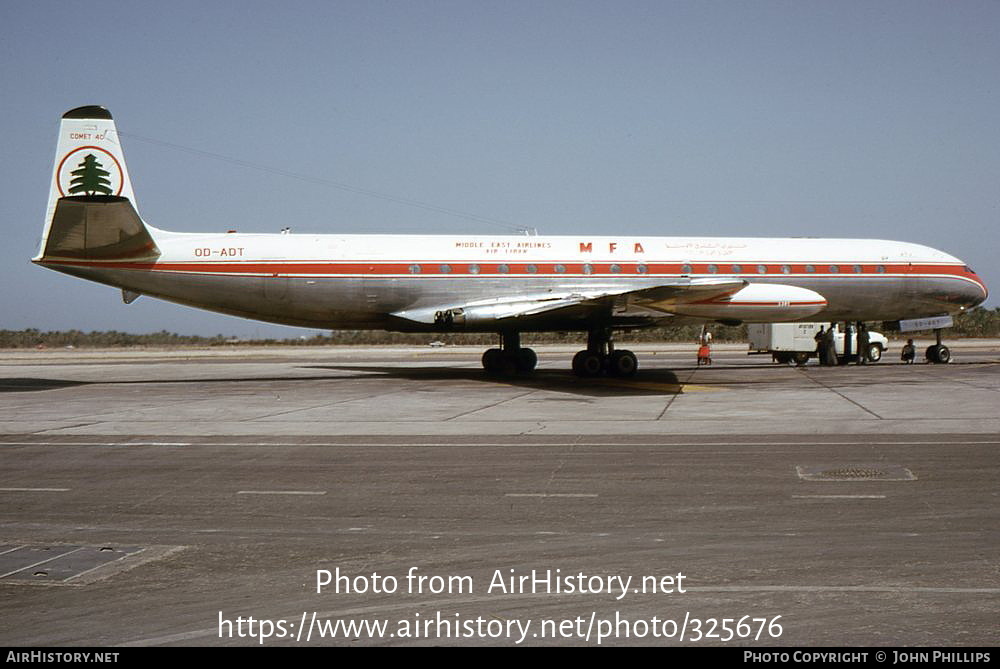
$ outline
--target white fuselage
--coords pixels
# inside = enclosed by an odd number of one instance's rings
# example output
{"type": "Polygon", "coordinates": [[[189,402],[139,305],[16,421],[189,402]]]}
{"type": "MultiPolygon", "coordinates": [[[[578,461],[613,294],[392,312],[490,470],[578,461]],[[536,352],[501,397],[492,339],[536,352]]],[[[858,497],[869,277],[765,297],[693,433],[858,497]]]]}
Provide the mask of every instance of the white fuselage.
{"type": "MultiPolygon", "coordinates": [[[[187,234],[150,229],[161,252],[156,261],[107,261],[45,262],[52,268],[142,293],[206,309],[285,324],[333,329],[342,328],[439,329],[430,324],[396,320],[390,314],[465,304],[479,300],[619,286],[636,290],[683,278],[737,277],[755,285],[795,286],[817,292],[826,299],[826,307],[807,316],[812,320],[894,320],[957,312],[986,298],[985,285],[958,258],[925,246],[894,241],[822,239],[566,236],[430,235],[187,234]]],[[[628,326],[708,320],[754,321],[742,314],[730,318],[716,307],[700,314],[694,307],[656,316],[634,314],[626,308],[616,313],[609,325],[628,326]]],[[[584,323],[539,321],[527,324],[524,329],[588,329],[584,323]]],[[[496,326],[484,325],[466,329],[496,330],[496,326]]]]}

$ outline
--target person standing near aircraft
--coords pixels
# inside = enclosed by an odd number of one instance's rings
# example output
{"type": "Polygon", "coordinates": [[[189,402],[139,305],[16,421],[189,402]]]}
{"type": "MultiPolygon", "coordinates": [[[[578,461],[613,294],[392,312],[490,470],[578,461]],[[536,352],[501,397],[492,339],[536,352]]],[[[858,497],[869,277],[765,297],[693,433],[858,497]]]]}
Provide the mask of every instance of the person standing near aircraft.
{"type": "Polygon", "coordinates": [[[864,323],[859,322],[857,328],[857,364],[861,365],[865,365],[867,362],[869,354],[869,346],[870,342],[868,330],[864,323]]]}
{"type": "Polygon", "coordinates": [[[826,365],[826,351],[825,353],[826,343],[825,329],[822,325],[814,337],[816,344],[816,353],[817,359],[820,365],[826,365]]]}
{"type": "Polygon", "coordinates": [[[703,326],[701,335],[699,341],[699,347],[697,355],[697,363],[699,366],[703,364],[708,365],[712,365],[711,354],[711,345],[712,337],[711,333],[707,330],[707,326],[703,326]]]}
{"type": "Polygon", "coordinates": [[[824,336],[824,355],[825,365],[830,366],[838,366],[838,360],[836,350],[835,324],[831,323],[824,336]]]}

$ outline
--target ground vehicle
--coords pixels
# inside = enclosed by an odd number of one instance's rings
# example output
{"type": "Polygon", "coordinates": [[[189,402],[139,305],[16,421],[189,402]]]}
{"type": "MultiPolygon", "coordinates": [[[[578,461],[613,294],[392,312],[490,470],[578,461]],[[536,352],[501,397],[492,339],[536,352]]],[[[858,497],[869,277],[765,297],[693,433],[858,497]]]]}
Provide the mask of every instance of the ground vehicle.
{"type": "MultiPolygon", "coordinates": [[[[818,322],[800,323],[753,324],[748,325],[748,336],[750,344],[750,354],[770,353],[775,362],[786,363],[794,362],[798,365],[805,365],[809,358],[816,356],[817,343],[815,337],[821,328],[829,327],[829,323],[818,322]]],[[[851,354],[845,353],[845,336],[840,323],[834,325],[837,357],[842,364],[857,359],[857,335],[854,327],[850,329],[851,354]]],[[[868,330],[869,344],[867,350],[868,361],[877,362],[888,347],[888,339],[880,333],[868,330]]]]}

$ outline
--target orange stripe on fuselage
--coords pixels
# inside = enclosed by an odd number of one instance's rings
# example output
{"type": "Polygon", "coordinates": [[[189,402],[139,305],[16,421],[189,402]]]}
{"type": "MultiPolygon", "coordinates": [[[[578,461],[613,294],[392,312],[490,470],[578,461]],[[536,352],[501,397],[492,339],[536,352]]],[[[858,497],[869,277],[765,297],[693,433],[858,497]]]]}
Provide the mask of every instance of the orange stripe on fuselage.
{"type": "MultiPolygon", "coordinates": [[[[790,272],[782,271],[783,264],[766,264],[766,272],[726,271],[720,266],[716,272],[709,272],[706,264],[691,264],[689,271],[682,271],[683,264],[650,262],[586,263],[555,262],[481,263],[446,261],[336,261],[242,260],[229,262],[207,261],[169,261],[140,262],[119,260],[101,261],[68,259],[61,261],[51,259],[52,263],[79,266],[88,266],[127,269],[245,274],[306,274],[331,275],[354,274],[405,274],[414,276],[467,274],[471,276],[524,274],[531,275],[624,275],[641,276],[651,274],[714,276],[767,277],[795,276],[803,277],[876,276],[888,275],[937,275],[960,276],[974,280],[978,277],[960,264],[859,264],[860,272],[853,271],[854,264],[840,262],[841,272],[822,271],[805,272],[804,265],[790,265],[790,272]],[[410,273],[410,266],[420,266],[420,273],[410,273]],[[451,272],[440,272],[441,266],[448,266],[451,272]],[[621,271],[612,271],[612,265],[618,265],[621,271]],[[499,271],[500,266],[507,266],[508,272],[499,271]],[[479,272],[469,272],[470,267],[478,268],[479,272]],[[556,266],[562,267],[566,271],[556,271],[556,266]],[[592,269],[589,273],[584,270],[588,266],[592,269]],[[534,273],[527,269],[534,265],[534,273]]],[[[749,263],[732,263],[745,266],[749,263]]]]}
{"type": "Polygon", "coordinates": [[[412,278],[469,277],[548,277],[650,278],[661,277],[733,277],[751,280],[755,278],[819,278],[824,279],[854,277],[876,278],[923,277],[959,278],[975,284],[987,294],[987,288],[977,275],[961,264],[949,263],[934,264],[882,263],[724,263],[594,262],[552,262],[482,263],[446,261],[340,261],[318,260],[293,261],[287,260],[241,260],[229,262],[207,261],[157,261],[153,262],[64,260],[49,259],[45,263],[82,267],[239,276],[290,276],[301,275],[326,278],[368,276],[399,276],[412,278]],[[764,265],[766,272],[725,272],[734,265],[739,265],[743,268],[764,265]],[[805,272],[806,265],[812,265],[817,271],[805,272]],[[717,272],[708,272],[709,265],[716,265],[717,272]],[[830,273],[829,268],[835,265],[840,271],[830,273]],[[420,272],[410,272],[412,266],[419,266],[420,272]],[[853,271],[856,264],[861,272],[853,271]],[[449,271],[440,271],[446,265],[449,271]],[[611,271],[616,265],[620,271],[611,271]],[[789,273],[782,271],[787,265],[789,273]],[[499,270],[504,265],[508,271],[499,270]]]}

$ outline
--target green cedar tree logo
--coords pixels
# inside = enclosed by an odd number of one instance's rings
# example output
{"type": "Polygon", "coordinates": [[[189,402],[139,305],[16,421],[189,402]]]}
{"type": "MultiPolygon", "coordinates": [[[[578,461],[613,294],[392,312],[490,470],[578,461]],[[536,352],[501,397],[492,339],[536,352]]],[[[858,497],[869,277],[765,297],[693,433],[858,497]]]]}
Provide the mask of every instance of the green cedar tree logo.
{"type": "Polygon", "coordinates": [[[70,183],[69,194],[83,193],[87,195],[94,195],[98,193],[106,195],[111,195],[111,181],[105,177],[111,176],[97,160],[93,154],[87,154],[78,168],[70,173],[73,177],[70,183]]]}

